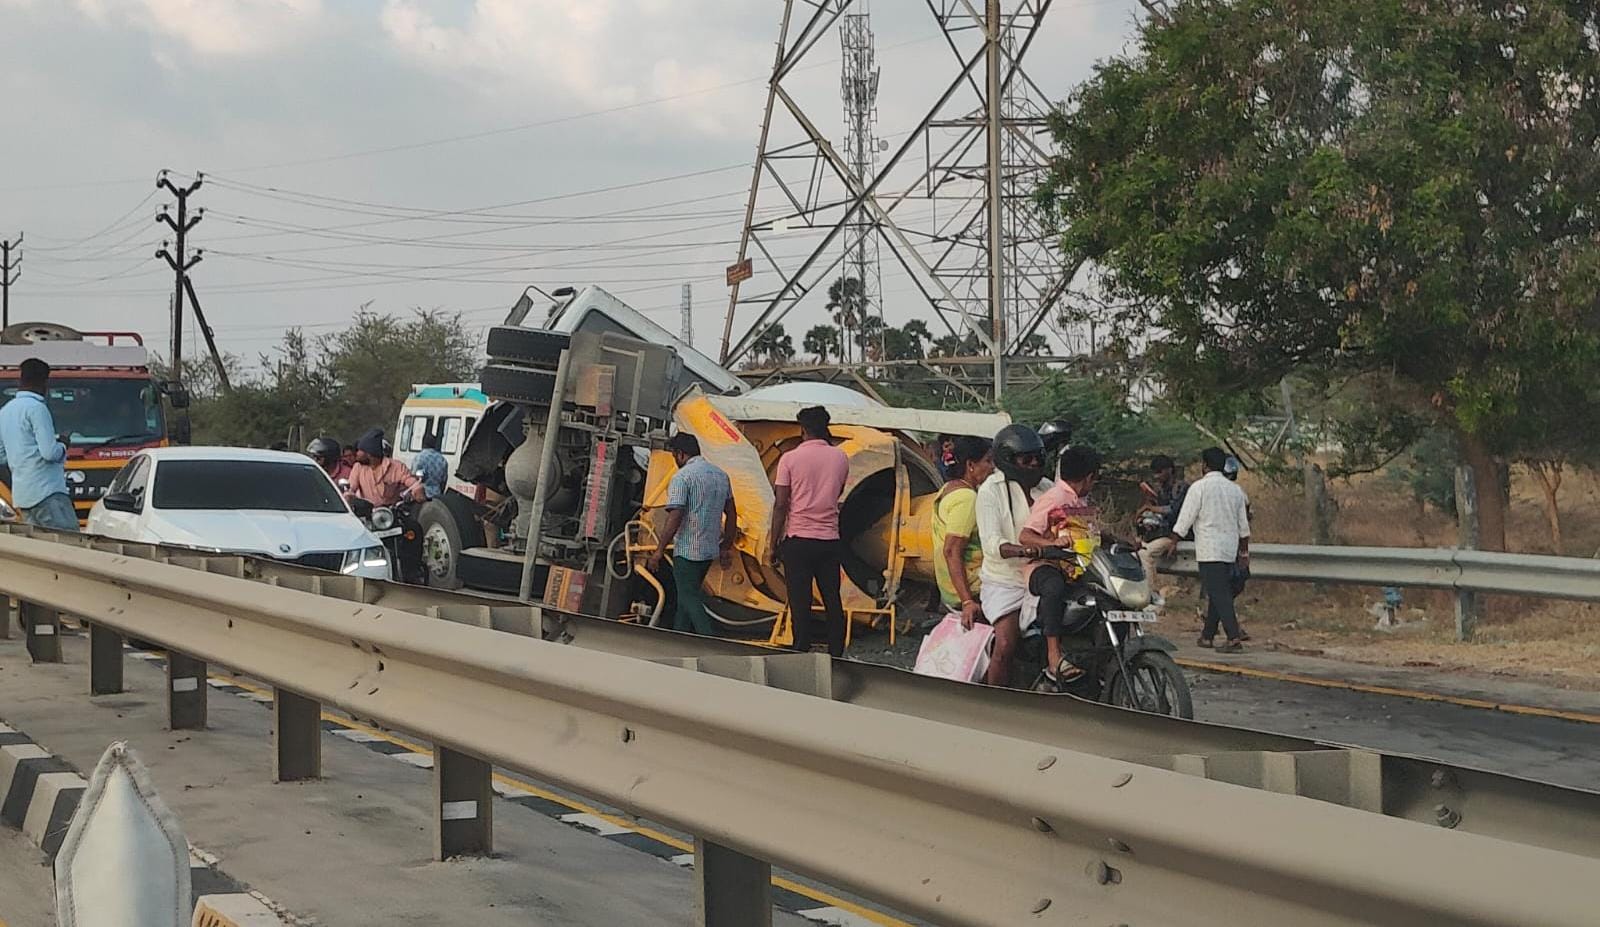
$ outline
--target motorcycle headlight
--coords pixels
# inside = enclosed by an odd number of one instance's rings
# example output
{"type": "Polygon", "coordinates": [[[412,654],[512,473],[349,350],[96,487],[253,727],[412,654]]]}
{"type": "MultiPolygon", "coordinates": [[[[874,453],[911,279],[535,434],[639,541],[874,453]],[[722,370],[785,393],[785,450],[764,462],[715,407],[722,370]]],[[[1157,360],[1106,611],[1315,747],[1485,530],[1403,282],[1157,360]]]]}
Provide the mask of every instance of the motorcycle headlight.
{"type": "Polygon", "coordinates": [[[358,550],[346,551],[341,571],[345,574],[352,574],[361,568],[380,568],[389,566],[389,558],[386,550],[382,545],[358,550]]]}
{"type": "Polygon", "coordinates": [[[392,509],[385,507],[380,507],[373,510],[370,517],[373,529],[379,531],[384,531],[393,527],[395,523],[395,515],[392,509]]]}

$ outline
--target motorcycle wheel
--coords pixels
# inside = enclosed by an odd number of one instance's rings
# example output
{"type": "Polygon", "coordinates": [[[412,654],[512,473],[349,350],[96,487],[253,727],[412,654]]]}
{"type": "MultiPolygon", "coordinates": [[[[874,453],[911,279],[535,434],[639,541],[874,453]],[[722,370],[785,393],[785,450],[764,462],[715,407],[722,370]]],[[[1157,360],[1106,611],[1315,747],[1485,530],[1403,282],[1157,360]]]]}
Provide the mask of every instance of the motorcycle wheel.
{"type": "Polygon", "coordinates": [[[1107,681],[1104,700],[1116,706],[1189,720],[1194,718],[1192,694],[1182,670],[1167,653],[1154,650],[1142,650],[1126,659],[1127,675],[1123,674],[1121,666],[1114,666],[1111,678],[1107,681]]]}

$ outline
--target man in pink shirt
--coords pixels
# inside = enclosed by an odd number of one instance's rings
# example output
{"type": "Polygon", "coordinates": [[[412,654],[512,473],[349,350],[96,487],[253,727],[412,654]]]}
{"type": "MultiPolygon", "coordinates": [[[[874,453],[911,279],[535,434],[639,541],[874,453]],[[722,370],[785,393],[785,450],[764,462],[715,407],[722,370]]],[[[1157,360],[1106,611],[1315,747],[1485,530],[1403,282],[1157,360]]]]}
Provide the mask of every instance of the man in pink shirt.
{"type": "Polygon", "coordinates": [[[828,649],[835,658],[844,655],[845,617],[841,601],[839,509],[849,470],[847,455],[831,443],[830,416],[822,406],[804,407],[796,416],[802,430],[802,442],[779,458],[774,482],[775,492],[769,561],[782,567],[792,619],[794,650],[807,653],[812,647],[813,583],[822,601],[827,623],[828,649]]]}
{"type": "MultiPolygon", "coordinates": [[[[1062,452],[1056,482],[1034,502],[1020,532],[1019,542],[1025,547],[1072,547],[1074,541],[1089,537],[1100,539],[1097,508],[1086,498],[1095,485],[1101,464],[1100,455],[1090,447],[1074,446],[1062,452]]],[[[1066,658],[1061,640],[1064,635],[1082,629],[1065,627],[1065,613],[1071,582],[1061,566],[1048,561],[1034,560],[1025,569],[1029,593],[1038,596],[1038,619],[1046,641],[1048,658],[1045,672],[1047,680],[1058,689],[1082,677],[1084,670],[1066,658]]]]}

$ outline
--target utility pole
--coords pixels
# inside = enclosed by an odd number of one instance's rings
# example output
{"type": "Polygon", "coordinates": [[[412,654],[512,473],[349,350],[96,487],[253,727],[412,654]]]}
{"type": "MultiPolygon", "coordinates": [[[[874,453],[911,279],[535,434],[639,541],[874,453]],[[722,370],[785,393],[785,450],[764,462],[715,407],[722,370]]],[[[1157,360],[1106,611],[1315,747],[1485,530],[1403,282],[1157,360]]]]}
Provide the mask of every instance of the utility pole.
{"type": "Polygon", "coordinates": [[[21,260],[20,247],[23,241],[23,233],[19,232],[16,238],[0,241],[0,328],[9,327],[10,323],[9,306],[9,294],[11,285],[20,278],[20,268],[21,260]],[[16,256],[12,258],[15,250],[16,256]]]}
{"type": "Polygon", "coordinates": [[[681,340],[687,345],[692,346],[693,340],[692,313],[692,283],[683,283],[680,308],[681,316],[681,340]]]}
{"type": "Polygon", "coordinates": [[[171,366],[174,382],[182,383],[182,328],[185,297],[190,288],[187,283],[187,272],[201,261],[203,253],[199,250],[191,257],[186,254],[186,235],[196,226],[203,216],[203,208],[197,210],[194,216],[189,215],[188,198],[202,187],[203,175],[197,173],[194,181],[182,189],[172,183],[165,169],[158,176],[157,187],[167,189],[177,199],[177,215],[175,220],[164,203],[156,219],[172,229],[175,236],[175,249],[169,250],[169,242],[164,240],[156,256],[165,260],[175,273],[175,279],[171,326],[171,366]]]}

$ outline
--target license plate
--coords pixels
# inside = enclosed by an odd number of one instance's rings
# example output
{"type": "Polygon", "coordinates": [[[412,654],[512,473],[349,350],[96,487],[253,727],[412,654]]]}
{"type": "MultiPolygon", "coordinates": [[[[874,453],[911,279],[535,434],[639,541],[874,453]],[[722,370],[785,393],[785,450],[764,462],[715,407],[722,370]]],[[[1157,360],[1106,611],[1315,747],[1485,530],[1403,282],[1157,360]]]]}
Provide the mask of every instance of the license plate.
{"type": "Polygon", "coordinates": [[[1159,621],[1159,613],[1154,610],[1128,611],[1122,610],[1108,610],[1106,614],[1107,620],[1113,622],[1150,623],[1159,621]]]}

